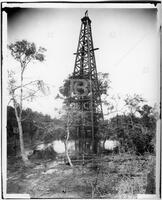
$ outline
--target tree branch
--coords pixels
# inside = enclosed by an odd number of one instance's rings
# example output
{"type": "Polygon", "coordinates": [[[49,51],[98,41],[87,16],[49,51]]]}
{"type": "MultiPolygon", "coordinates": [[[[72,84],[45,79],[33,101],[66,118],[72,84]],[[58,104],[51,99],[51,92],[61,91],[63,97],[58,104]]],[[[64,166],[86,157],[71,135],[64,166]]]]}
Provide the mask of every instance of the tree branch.
{"type": "MultiPolygon", "coordinates": [[[[23,85],[22,88],[23,86],[24,87],[31,84],[39,81],[40,80],[34,80],[36,81],[32,81],[23,85]]],[[[18,89],[21,88],[21,86],[17,86],[16,88],[13,88],[13,92],[14,91],[18,89]]]]}
{"type": "Polygon", "coordinates": [[[9,106],[10,102],[14,99],[12,98],[11,98],[8,103],[7,106],[9,106]]]}
{"type": "Polygon", "coordinates": [[[23,98],[22,100],[24,100],[35,95],[39,90],[40,89],[37,90],[31,94],[23,98]]]}

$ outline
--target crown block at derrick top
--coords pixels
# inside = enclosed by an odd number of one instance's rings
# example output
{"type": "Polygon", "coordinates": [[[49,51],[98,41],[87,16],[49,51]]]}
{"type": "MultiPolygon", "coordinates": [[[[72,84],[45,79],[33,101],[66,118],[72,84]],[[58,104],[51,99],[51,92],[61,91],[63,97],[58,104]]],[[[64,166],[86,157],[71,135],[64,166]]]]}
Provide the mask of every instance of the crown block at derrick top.
{"type": "Polygon", "coordinates": [[[89,17],[86,16],[81,19],[81,20],[83,24],[87,24],[88,21],[88,24],[91,24],[91,19],[90,21],[89,17]]]}

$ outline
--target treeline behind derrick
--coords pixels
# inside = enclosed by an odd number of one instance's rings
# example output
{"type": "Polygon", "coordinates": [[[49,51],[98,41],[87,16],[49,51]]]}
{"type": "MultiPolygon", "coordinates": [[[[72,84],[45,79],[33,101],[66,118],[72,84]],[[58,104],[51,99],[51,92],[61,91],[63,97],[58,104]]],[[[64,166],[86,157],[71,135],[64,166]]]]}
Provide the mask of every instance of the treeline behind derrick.
{"type": "Polygon", "coordinates": [[[125,152],[131,151],[136,153],[137,154],[142,155],[146,152],[150,153],[154,153],[155,151],[156,126],[156,120],[155,116],[151,112],[151,107],[147,105],[145,105],[138,111],[140,115],[139,117],[138,117],[133,114],[123,115],[117,115],[107,122],[107,128],[106,135],[103,134],[101,137],[103,137],[106,139],[116,140],[120,142],[120,151],[125,152]]]}
{"type": "MultiPolygon", "coordinates": [[[[120,142],[119,151],[122,152],[130,152],[138,154],[143,154],[147,152],[151,153],[155,153],[156,117],[151,106],[146,104],[138,109],[138,116],[130,112],[127,115],[123,114],[119,114],[108,120],[104,120],[103,124],[101,124],[99,133],[98,138],[103,141],[110,140],[116,140],[120,142]]],[[[64,140],[66,136],[66,132],[64,129],[64,123],[61,118],[56,120],[56,118],[52,119],[49,115],[44,115],[41,113],[32,111],[32,110],[28,108],[23,111],[22,115],[25,120],[22,122],[23,130],[24,130],[23,134],[25,147],[28,148],[28,147],[33,149],[37,144],[42,143],[52,143],[53,140],[64,140]]],[[[13,107],[9,106],[7,108],[7,151],[8,155],[16,155],[20,152],[19,143],[19,137],[17,123],[13,107]]],[[[75,128],[71,127],[70,130],[70,136],[69,140],[74,140],[79,139],[75,132],[75,128]]]]}

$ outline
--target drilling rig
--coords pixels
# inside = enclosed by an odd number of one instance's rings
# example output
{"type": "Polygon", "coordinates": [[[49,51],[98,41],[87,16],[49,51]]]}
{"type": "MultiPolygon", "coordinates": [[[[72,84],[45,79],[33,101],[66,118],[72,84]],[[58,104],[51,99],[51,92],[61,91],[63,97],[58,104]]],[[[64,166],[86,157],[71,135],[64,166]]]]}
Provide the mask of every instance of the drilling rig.
{"type": "Polygon", "coordinates": [[[77,133],[79,138],[85,139],[89,138],[91,140],[92,144],[93,153],[97,153],[97,149],[96,144],[98,139],[98,135],[100,123],[103,119],[103,113],[101,99],[101,94],[99,82],[97,72],[95,56],[95,50],[98,50],[98,48],[94,48],[93,43],[91,27],[91,21],[88,15],[88,11],[86,11],[84,16],[81,20],[81,26],[77,51],[74,55],[76,55],[74,69],[73,73],[71,77],[73,96],[74,97],[72,101],[78,108],[83,114],[80,120],[80,122],[77,126],[77,133]]]}

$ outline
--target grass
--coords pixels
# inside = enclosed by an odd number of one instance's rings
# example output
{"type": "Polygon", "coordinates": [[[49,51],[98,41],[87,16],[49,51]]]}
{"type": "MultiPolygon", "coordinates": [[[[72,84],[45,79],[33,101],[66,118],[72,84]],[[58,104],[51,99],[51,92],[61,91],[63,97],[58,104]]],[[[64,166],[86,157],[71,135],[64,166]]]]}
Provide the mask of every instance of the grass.
{"type": "Polygon", "coordinates": [[[44,162],[39,161],[39,165],[33,162],[32,167],[24,168],[20,160],[18,160],[13,164],[11,158],[8,164],[7,185],[7,193],[25,193],[30,194],[31,198],[136,198],[137,194],[144,194],[146,190],[147,180],[147,175],[153,165],[155,165],[155,157],[150,155],[144,156],[139,156],[124,154],[122,155],[115,155],[103,156],[102,159],[98,158],[94,159],[93,162],[87,162],[84,166],[80,165],[76,165],[72,168],[68,166],[63,163],[58,163],[55,161],[51,161],[46,164],[46,168],[43,163],[44,162]]]}

